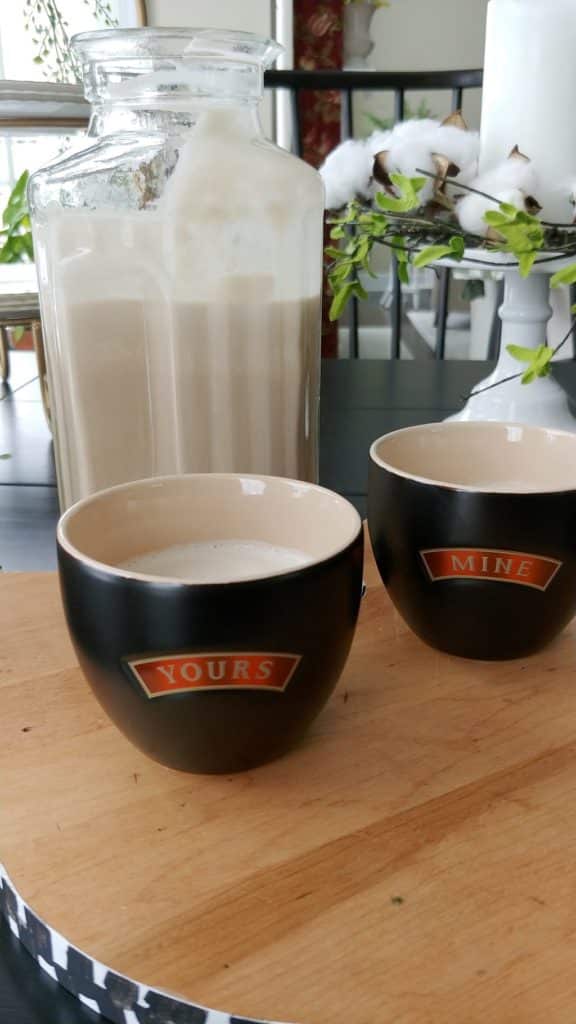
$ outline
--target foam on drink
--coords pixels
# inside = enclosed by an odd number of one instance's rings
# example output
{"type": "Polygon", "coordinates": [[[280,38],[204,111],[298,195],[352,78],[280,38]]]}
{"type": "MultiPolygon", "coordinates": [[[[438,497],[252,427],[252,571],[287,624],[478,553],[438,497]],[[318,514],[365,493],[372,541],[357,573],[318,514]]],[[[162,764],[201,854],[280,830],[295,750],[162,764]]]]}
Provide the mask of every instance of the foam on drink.
{"type": "Polygon", "coordinates": [[[263,576],[270,576],[299,569],[310,563],[311,558],[302,551],[260,541],[217,540],[209,542],[196,542],[168,547],[158,550],[144,553],[121,563],[120,568],[150,576],[174,578],[196,583],[217,583],[263,576]]]}

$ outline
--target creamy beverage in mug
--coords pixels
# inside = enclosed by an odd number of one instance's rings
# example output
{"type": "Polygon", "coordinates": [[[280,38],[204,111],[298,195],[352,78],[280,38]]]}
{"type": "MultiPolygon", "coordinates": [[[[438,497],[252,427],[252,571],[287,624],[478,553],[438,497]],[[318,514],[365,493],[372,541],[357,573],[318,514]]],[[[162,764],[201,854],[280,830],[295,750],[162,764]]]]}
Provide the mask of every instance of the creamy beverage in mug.
{"type": "Polygon", "coordinates": [[[142,554],[122,563],[119,567],[132,572],[153,576],[174,578],[193,583],[218,583],[281,574],[299,569],[310,563],[310,556],[301,551],[260,541],[221,540],[209,542],[197,542],[173,546],[142,554]]]}

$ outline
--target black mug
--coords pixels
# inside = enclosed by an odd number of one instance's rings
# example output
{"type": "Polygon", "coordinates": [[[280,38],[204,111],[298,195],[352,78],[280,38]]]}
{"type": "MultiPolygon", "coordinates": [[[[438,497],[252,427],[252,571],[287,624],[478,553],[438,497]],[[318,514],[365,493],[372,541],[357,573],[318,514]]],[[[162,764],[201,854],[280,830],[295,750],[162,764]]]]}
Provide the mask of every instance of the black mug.
{"type": "Polygon", "coordinates": [[[138,481],[99,492],[67,510],[58,526],[59,569],[65,614],[80,664],[98,700],[114,722],[137,747],[166,766],[196,772],[231,772],[254,767],[281,755],[295,744],[331,695],[346,661],[357,621],[362,585],[363,535],[360,517],[350,504],[336,494],[311,484],[270,477],[210,474],[138,481]],[[242,578],[222,576],[215,582],[196,582],[133,571],[124,564],[149,553],[184,545],[265,543],[300,552],[306,562],[299,567],[249,573],[242,578]]]}
{"type": "Polygon", "coordinates": [[[503,659],[523,657],[539,650],[561,632],[576,613],[576,434],[505,423],[455,421],[407,428],[381,437],[371,447],[368,505],[369,532],[380,574],[399,613],[420,638],[440,651],[475,659],[503,659]]]}

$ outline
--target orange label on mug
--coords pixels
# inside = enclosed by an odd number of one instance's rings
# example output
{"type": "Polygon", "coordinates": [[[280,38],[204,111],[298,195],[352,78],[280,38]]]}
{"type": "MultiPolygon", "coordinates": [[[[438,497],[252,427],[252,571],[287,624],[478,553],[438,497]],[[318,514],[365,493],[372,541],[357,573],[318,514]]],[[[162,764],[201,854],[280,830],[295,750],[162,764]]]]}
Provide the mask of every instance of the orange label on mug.
{"type": "Polygon", "coordinates": [[[553,559],[526,553],[488,549],[455,548],[453,549],[433,549],[420,552],[429,577],[434,582],[444,580],[462,578],[486,580],[522,585],[543,591],[547,590],[563,563],[553,559]]]}
{"type": "Polygon", "coordinates": [[[301,660],[301,656],[289,654],[241,652],[228,653],[181,654],[141,659],[127,659],[128,666],[148,697],[155,698],[181,692],[231,689],[265,689],[284,692],[301,660]]]}

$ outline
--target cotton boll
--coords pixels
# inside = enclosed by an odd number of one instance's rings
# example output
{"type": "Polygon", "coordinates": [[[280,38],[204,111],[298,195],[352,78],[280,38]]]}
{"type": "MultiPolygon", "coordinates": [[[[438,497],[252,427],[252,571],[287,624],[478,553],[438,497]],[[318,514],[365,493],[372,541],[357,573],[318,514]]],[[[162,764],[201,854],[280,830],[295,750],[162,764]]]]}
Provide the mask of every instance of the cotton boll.
{"type": "Polygon", "coordinates": [[[433,147],[429,147],[429,140],[432,136],[432,132],[439,127],[439,123],[431,120],[411,120],[397,124],[390,132],[375,131],[366,141],[366,146],[374,156],[383,151],[389,152],[397,147],[404,148],[413,144],[420,149],[433,151],[433,147]]]}
{"type": "Polygon", "coordinates": [[[483,219],[485,213],[489,210],[497,210],[499,203],[505,202],[523,209],[527,198],[532,197],[538,198],[538,179],[532,163],[520,156],[512,156],[499,165],[483,173],[470,182],[471,187],[495,197],[495,201],[491,201],[483,196],[469,194],[460,201],[457,208],[457,216],[463,229],[472,233],[485,235],[488,229],[483,219]]]}
{"type": "Polygon", "coordinates": [[[474,161],[463,167],[457,177],[457,181],[462,184],[471,186],[478,176],[478,160],[474,160],[474,161]]]}
{"type": "Polygon", "coordinates": [[[421,141],[430,136],[438,130],[440,126],[440,122],[432,119],[412,119],[397,123],[392,130],[391,134],[393,143],[401,143],[413,141],[421,141]]]}
{"type": "MultiPolygon", "coordinates": [[[[383,133],[374,133],[367,141],[368,148],[375,154],[384,150],[387,152],[387,168],[389,173],[400,173],[410,177],[418,176],[420,170],[433,174],[438,171],[433,158],[434,154],[444,156],[459,169],[458,179],[467,182],[477,176],[479,149],[479,135],[452,125],[443,125],[431,118],[404,122],[395,126],[393,130],[382,137],[383,133]]],[[[424,187],[421,194],[424,203],[433,197],[435,189],[435,182],[431,179],[424,187]]]]}
{"type": "Polygon", "coordinates": [[[387,144],[376,149],[372,143],[376,133],[367,141],[374,153],[384,148],[394,149],[396,145],[404,145],[413,143],[432,153],[438,153],[446,157],[461,169],[478,161],[480,145],[479,134],[451,125],[444,125],[430,119],[408,121],[397,125],[388,135],[387,144]]]}
{"type": "Polygon", "coordinates": [[[358,195],[368,197],[373,165],[373,155],[367,147],[364,141],[348,140],[339,146],[329,154],[319,170],[325,186],[326,198],[326,208],[330,210],[337,210],[344,206],[358,195]]]}
{"type": "Polygon", "coordinates": [[[521,209],[524,207],[525,195],[520,189],[504,189],[494,193],[495,201],[491,201],[483,196],[472,193],[465,196],[458,204],[456,211],[459,223],[465,232],[483,236],[487,234],[489,227],[484,220],[484,215],[491,210],[498,210],[499,203],[508,203],[521,209]]]}
{"type": "Polygon", "coordinates": [[[393,131],[383,131],[379,130],[374,132],[366,139],[365,144],[367,148],[373,157],[379,153],[388,150],[390,146],[390,142],[393,136],[393,131]]]}
{"type": "Polygon", "coordinates": [[[549,197],[548,204],[555,207],[559,211],[559,223],[566,225],[572,225],[576,224],[576,180],[561,179],[554,183],[547,182],[547,189],[549,197]]]}
{"type": "MultiPolygon", "coordinates": [[[[387,164],[388,174],[398,173],[408,177],[418,176],[418,169],[426,171],[430,174],[436,173],[431,151],[420,141],[413,139],[398,143],[392,143],[388,151],[387,164]]],[[[434,191],[434,181],[430,177],[424,186],[420,194],[423,204],[431,199],[434,191]]]]}
{"type": "MultiPolygon", "coordinates": [[[[427,154],[426,159],[420,155],[418,162],[414,162],[413,169],[403,173],[417,174],[419,169],[433,173],[437,173],[437,167],[431,156],[436,155],[444,157],[459,170],[451,175],[458,181],[467,183],[477,176],[480,144],[479,135],[454,126],[445,126],[437,124],[431,126],[429,122],[421,122],[426,126],[418,141],[420,146],[427,154]]],[[[436,185],[432,182],[421,192],[425,200],[431,198],[436,185]]],[[[406,163],[406,153],[404,149],[401,159],[406,163]]],[[[392,149],[393,159],[397,155],[393,144],[392,149]]],[[[413,144],[416,145],[416,137],[413,144]]]]}
{"type": "Polygon", "coordinates": [[[474,194],[468,194],[457,205],[456,212],[458,220],[463,230],[470,234],[485,235],[488,229],[488,227],[483,219],[486,212],[490,209],[496,209],[495,205],[482,197],[474,194]]]}
{"type": "MultiPolygon", "coordinates": [[[[329,155],[320,170],[326,189],[326,204],[328,209],[338,209],[357,195],[368,197],[380,190],[381,184],[371,182],[374,156],[386,151],[386,169],[389,175],[396,173],[411,177],[418,176],[420,170],[432,175],[438,173],[434,155],[444,156],[459,169],[458,179],[467,183],[477,175],[479,136],[454,125],[444,125],[433,119],[415,119],[399,123],[390,131],[376,131],[364,142],[345,142],[329,155]]],[[[436,182],[431,177],[426,183],[421,193],[423,204],[432,199],[436,188],[436,182]]]]}
{"type": "Polygon", "coordinates": [[[537,198],[538,186],[538,180],[533,163],[521,157],[510,157],[505,161],[493,168],[481,174],[473,183],[474,187],[493,195],[507,189],[518,189],[526,196],[533,195],[537,198]]]}
{"type": "Polygon", "coordinates": [[[480,140],[479,133],[467,131],[454,126],[444,126],[440,125],[434,133],[433,138],[434,147],[433,151],[446,157],[462,171],[469,168],[478,166],[480,147],[480,140]]]}
{"type": "MultiPolygon", "coordinates": [[[[432,157],[433,150],[429,141],[439,126],[438,121],[428,120],[411,120],[397,124],[389,133],[375,132],[368,139],[366,145],[373,155],[385,151],[387,155],[386,166],[389,174],[397,173],[413,178],[418,175],[417,167],[432,174],[436,171],[432,157]]],[[[434,183],[431,179],[424,187],[421,193],[422,201],[426,202],[432,197],[434,190],[434,183]]],[[[379,190],[380,186],[375,183],[372,190],[373,193],[379,190]]]]}

